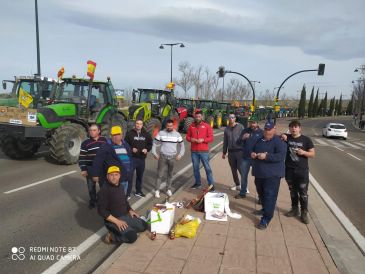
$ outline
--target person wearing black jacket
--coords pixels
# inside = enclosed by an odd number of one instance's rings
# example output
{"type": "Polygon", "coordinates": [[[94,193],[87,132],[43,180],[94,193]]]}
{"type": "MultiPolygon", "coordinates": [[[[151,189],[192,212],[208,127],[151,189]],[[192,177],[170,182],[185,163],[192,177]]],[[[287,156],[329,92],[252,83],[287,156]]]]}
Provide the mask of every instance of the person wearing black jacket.
{"type": "Polygon", "coordinates": [[[98,214],[103,217],[105,225],[109,232],[104,240],[108,243],[112,242],[121,243],[132,243],[136,241],[137,237],[137,233],[145,231],[147,228],[147,223],[139,217],[139,216],[130,206],[123,190],[120,186],[119,188],[121,172],[118,166],[110,166],[107,171],[107,182],[98,193],[98,214]]]}
{"type": "Polygon", "coordinates": [[[132,190],[133,178],[135,169],[136,173],[136,183],[135,190],[136,188],[135,196],[141,197],[145,197],[145,195],[142,191],[142,183],[143,175],[145,168],[145,160],[147,156],[147,152],[149,152],[152,148],[153,141],[151,136],[143,127],[143,121],[138,119],[137,119],[135,123],[135,127],[131,130],[126,133],[125,141],[129,144],[132,149],[133,168],[131,174],[131,181],[132,183],[128,185],[127,195],[129,199],[132,190]]]}

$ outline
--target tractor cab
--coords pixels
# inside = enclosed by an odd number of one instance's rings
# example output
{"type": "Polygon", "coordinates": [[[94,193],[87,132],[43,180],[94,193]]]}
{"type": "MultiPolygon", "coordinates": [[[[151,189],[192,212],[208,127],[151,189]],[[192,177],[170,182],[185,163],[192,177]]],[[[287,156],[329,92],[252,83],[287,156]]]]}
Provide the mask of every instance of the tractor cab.
{"type": "Polygon", "coordinates": [[[33,76],[22,76],[14,78],[16,79],[12,80],[2,80],[3,91],[4,90],[1,94],[0,105],[4,106],[17,107],[21,101],[23,105],[26,108],[32,108],[37,109],[45,105],[50,104],[56,90],[57,86],[57,82],[52,79],[47,77],[33,76]],[[19,97],[26,98],[22,101],[19,97]]]}
{"type": "Polygon", "coordinates": [[[194,112],[196,107],[196,101],[193,99],[186,99],[182,98],[177,100],[177,108],[185,108],[187,111],[189,115],[193,115],[194,112]]]}

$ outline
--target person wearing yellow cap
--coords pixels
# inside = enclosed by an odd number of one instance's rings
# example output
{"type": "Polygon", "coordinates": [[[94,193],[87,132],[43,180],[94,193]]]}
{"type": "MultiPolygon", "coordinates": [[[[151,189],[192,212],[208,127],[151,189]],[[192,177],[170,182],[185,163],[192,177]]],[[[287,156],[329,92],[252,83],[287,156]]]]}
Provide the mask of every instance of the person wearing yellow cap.
{"type": "Polygon", "coordinates": [[[132,160],[132,154],[131,149],[127,142],[123,141],[123,129],[119,126],[113,126],[111,129],[111,140],[107,140],[107,141],[98,151],[95,157],[92,168],[93,174],[93,180],[97,182],[102,181],[106,181],[106,177],[107,171],[110,166],[117,166],[123,171],[120,176],[120,185],[123,186],[125,192],[127,192],[128,186],[131,182],[132,160]]]}
{"type": "Polygon", "coordinates": [[[139,217],[139,216],[130,206],[125,194],[124,189],[120,187],[120,178],[123,172],[118,166],[109,166],[107,169],[107,182],[98,193],[98,202],[97,206],[99,215],[103,217],[105,225],[108,231],[105,240],[108,243],[114,242],[119,243],[132,243],[136,241],[137,237],[137,233],[145,231],[147,228],[147,223],[139,217]]]}

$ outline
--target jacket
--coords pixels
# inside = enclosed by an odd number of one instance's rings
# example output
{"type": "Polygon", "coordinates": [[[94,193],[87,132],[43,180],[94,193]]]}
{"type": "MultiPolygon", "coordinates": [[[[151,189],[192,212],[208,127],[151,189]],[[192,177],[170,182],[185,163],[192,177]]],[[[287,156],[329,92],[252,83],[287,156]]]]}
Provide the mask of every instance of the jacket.
{"type": "Polygon", "coordinates": [[[181,157],[183,156],[185,152],[185,148],[183,139],[180,134],[180,133],[175,130],[169,132],[166,130],[161,130],[156,136],[153,142],[152,153],[154,156],[158,155],[157,150],[157,145],[161,143],[160,152],[161,154],[169,156],[175,156],[177,153],[177,147],[179,144],[180,148],[179,155],[181,157]]]}
{"type": "Polygon", "coordinates": [[[143,153],[142,152],[143,149],[147,149],[148,152],[152,149],[152,138],[150,134],[143,128],[142,128],[139,134],[136,129],[131,129],[133,130],[128,131],[125,137],[125,141],[129,144],[132,149],[136,147],[138,151],[135,154],[132,150],[132,156],[137,158],[141,158],[145,159],[147,155],[143,153]]]}
{"type": "Polygon", "coordinates": [[[285,176],[285,159],[286,155],[287,147],[286,143],[281,140],[279,136],[275,136],[269,140],[264,140],[264,138],[260,138],[254,146],[253,148],[253,152],[260,153],[267,152],[266,160],[261,160],[257,159],[253,160],[252,167],[252,175],[258,178],[263,178],[278,177],[280,178],[285,176]]]}
{"type": "Polygon", "coordinates": [[[243,155],[244,159],[251,159],[251,154],[253,147],[259,139],[263,138],[263,130],[259,128],[258,128],[255,130],[249,127],[250,128],[245,128],[241,133],[237,141],[237,144],[243,147],[243,155]],[[247,133],[251,135],[250,136],[248,139],[243,140],[243,135],[247,133]]]}
{"type": "Polygon", "coordinates": [[[214,137],[213,136],[213,131],[211,127],[206,123],[202,121],[198,126],[195,122],[191,124],[189,128],[186,136],[186,140],[191,143],[191,151],[194,152],[209,152],[209,148],[208,144],[212,142],[213,142],[214,137]],[[202,138],[205,140],[201,143],[199,143],[191,142],[191,138],[200,139],[198,138],[202,138]]]}
{"type": "Polygon", "coordinates": [[[223,149],[223,153],[226,154],[228,149],[228,152],[238,151],[242,151],[243,150],[243,146],[239,146],[241,145],[237,144],[237,141],[243,129],[243,127],[241,124],[237,123],[234,127],[228,126],[225,128],[224,133],[223,149]]]}

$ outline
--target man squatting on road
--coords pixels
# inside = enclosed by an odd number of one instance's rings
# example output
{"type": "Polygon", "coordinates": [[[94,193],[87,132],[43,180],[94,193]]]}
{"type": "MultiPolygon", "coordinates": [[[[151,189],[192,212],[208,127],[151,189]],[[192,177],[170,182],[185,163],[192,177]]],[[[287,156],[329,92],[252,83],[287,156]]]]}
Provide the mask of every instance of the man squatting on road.
{"type": "Polygon", "coordinates": [[[107,182],[98,193],[98,204],[97,206],[99,215],[103,217],[105,225],[109,232],[106,236],[105,241],[108,243],[112,242],[123,243],[132,243],[136,241],[137,237],[137,233],[145,231],[147,228],[147,224],[144,220],[140,219],[138,214],[131,208],[126,198],[124,189],[119,186],[120,182],[121,172],[120,168],[116,166],[110,166],[107,171],[107,182]]]}
{"type": "Polygon", "coordinates": [[[174,165],[174,163],[182,158],[185,152],[185,148],[182,136],[174,128],[173,120],[169,119],[166,123],[166,128],[158,133],[155,138],[153,142],[152,153],[154,156],[154,158],[158,160],[158,168],[157,172],[158,174],[155,187],[155,197],[158,198],[160,197],[160,187],[162,178],[167,166],[167,176],[166,193],[168,197],[172,196],[171,188],[172,184],[172,180],[174,165]],[[160,152],[161,153],[157,153],[157,145],[161,143],[160,152]],[[177,146],[179,143],[180,149],[179,153],[177,153],[177,146]]]}
{"type": "Polygon", "coordinates": [[[289,123],[289,128],[290,134],[282,134],[281,136],[282,140],[286,142],[288,147],[285,164],[286,165],[285,174],[285,178],[288,184],[291,198],[291,210],[284,215],[290,217],[296,217],[299,215],[298,200],[298,195],[301,208],[300,218],[303,223],[307,224],[309,223],[308,212],[308,196],[309,172],[308,158],[315,158],[315,153],[314,144],[310,138],[301,134],[301,125],[299,121],[295,120],[289,123]]]}

